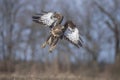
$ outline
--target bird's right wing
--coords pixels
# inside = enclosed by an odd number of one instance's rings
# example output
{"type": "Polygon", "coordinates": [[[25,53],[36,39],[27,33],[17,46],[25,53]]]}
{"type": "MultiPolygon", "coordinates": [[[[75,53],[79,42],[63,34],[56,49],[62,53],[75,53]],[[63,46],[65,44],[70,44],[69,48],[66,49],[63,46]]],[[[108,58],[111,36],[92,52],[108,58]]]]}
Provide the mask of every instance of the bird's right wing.
{"type": "Polygon", "coordinates": [[[32,18],[34,22],[39,23],[46,26],[51,27],[57,20],[58,19],[54,17],[55,12],[45,12],[47,13],[33,15],[32,18]]]}

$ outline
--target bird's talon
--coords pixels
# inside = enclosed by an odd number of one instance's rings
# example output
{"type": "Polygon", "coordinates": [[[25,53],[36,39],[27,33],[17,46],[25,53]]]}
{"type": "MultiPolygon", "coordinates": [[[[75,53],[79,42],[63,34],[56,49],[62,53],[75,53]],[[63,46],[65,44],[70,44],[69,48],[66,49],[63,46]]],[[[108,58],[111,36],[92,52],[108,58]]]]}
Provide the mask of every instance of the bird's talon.
{"type": "Polygon", "coordinates": [[[50,47],[49,52],[50,53],[52,53],[52,49],[50,47]]]}
{"type": "Polygon", "coordinates": [[[47,43],[43,43],[41,47],[44,48],[45,48],[46,44],[47,43]]]}

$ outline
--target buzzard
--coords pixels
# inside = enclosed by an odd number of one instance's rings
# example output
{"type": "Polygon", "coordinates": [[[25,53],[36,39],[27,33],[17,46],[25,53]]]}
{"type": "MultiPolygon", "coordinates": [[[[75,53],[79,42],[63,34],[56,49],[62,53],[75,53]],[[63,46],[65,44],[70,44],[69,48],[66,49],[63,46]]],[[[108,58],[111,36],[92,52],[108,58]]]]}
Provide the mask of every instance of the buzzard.
{"type": "Polygon", "coordinates": [[[55,49],[56,45],[59,40],[59,39],[63,39],[68,41],[74,45],[79,48],[80,47],[82,47],[82,40],[79,34],[79,31],[75,24],[71,21],[66,21],[64,25],[61,24],[61,23],[63,19],[63,17],[60,13],[56,12],[45,12],[41,14],[37,14],[32,17],[33,21],[40,24],[50,27],[50,34],[45,42],[43,43],[42,48],[44,48],[48,43],[50,46],[49,52],[50,52],[54,51],[52,50],[55,49]]]}

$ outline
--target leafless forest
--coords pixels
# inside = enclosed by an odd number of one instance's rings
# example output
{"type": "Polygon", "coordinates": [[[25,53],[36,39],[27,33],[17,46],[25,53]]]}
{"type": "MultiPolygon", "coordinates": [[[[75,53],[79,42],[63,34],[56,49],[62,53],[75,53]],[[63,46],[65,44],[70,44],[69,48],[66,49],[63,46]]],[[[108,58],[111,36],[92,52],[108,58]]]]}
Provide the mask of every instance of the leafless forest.
{"type": "Polygon", "coordinates": [[[120,0],[0,0],[0,80],[120,80],[120,24],[120,0]],[[36,13],[40,13],[42,10],[47,11],[55,11],[60,12],[64,17],[63,25],[65,20],[71,20],[78,26],[81,35],[84,42],[84,47],[79,49],[72,45],[68,42],[64,40],[59,41],[57,47],[52,54],[48,52],[49,45],[45,49],[41,48],[42,43],[45,41],[49,33],[47,26],[45,29],[43,25],[34,23],[32,20],[32,16],[36,13]]]}

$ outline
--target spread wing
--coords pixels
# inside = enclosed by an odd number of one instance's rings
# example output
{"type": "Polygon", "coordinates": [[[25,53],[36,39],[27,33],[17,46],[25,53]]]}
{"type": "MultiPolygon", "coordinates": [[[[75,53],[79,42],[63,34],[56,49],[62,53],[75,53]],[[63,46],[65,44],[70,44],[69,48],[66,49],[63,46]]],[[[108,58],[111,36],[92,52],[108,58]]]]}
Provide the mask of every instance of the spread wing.
{"type": "Polygon", "coordinates": [[[58,19],[54,17],[55,12],[48,12],[41,14],[37,14],[33,16],[32,17],[32,18],[34,22],[39,23],[46,26],[51,27],[53,26],[51,25],[55,25],[54,24],[57,20],[58,19]]]}
{"type": "Polygon", "coordinates": [[[79,31],[77,27],[73,28],[72,28],[68,26],[68,27],[64,34],[64,38],[70,42],[74,45],[79,48],[80,47],[82,47],[82,42],[83,42],[80,36],[79,31]]]}

